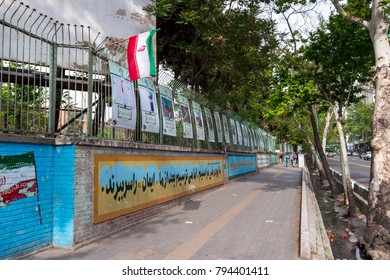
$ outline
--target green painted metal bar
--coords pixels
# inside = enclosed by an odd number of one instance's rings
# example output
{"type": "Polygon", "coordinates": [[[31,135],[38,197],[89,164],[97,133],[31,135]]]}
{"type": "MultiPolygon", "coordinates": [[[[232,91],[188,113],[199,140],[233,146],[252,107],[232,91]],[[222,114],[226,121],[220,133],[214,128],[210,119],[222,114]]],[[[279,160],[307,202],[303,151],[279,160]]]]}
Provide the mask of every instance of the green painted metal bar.
{"type": "Polygon", "coordinates": [[[58,49],[56,44],[52,43],[50,46],[50,69],[49,90],[49,110],[48,131],[49,135],[54,136],[55,132],[55,126],[56,94],[56,86],[57,70],[56,72],[57,53],[58,49]]]}
{"type": "Polygon", "coordinates": [[[92,118],[92,105],[93,99],[92,101],[93,89],[93,49],[91,48],[89,49],[88,64],[88,100],[87,109],[88,129],[88,133],[87,131],[88,136],[92,136],[92,127],[93,123],[92,118]]]}

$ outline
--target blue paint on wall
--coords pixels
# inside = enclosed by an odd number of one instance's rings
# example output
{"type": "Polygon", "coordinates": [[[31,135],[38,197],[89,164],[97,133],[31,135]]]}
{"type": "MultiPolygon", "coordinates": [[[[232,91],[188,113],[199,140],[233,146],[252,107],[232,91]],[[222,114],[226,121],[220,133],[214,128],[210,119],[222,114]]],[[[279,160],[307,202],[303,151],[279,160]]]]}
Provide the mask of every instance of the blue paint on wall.
{"type": "Polygon", "coordinates": [[[229,154],[228,155],[228,169],[229,179],[239,176],[254,172],[256,171],[256,155],[252,154],[247,155],[229,154]]]}
{"type": "Polygon", "coordinates": [[[75,151],[74,146],[60,146],[11,143],[0,142],[0,156],[5,155],[15,155],[33,151],[34,152],[38,189],[38,195],[18,200],[11,203],[5,207],[0,207],[0,259],[10,258],[19,256],[53,244],[54,241],[61,240],[57,243],[66,247],[73,242],[73,207],[74,163],[74,155],[75,151]],[[66,215],[66,219],[61,218],[66,215]]]}
{"type": "Polygon", "coordinates": [[[75,163],[75,145],[69,146],[60,146],[56,148],[55,155],[55,162],[54,173],[55,171],[54,195],[53,207],[54,213],[53,238],[53,245],[56,247],[69,248],[73,248],[74,226],[74,185],[75,163]]]}

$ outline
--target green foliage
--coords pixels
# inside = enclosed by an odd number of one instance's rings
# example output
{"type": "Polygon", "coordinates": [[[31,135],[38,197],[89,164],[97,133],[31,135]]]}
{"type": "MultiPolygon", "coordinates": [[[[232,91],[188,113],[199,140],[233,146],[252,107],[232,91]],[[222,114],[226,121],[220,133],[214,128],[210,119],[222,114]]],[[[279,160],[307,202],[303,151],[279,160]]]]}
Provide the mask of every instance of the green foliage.
{"type": "Polygon", "coordinates": [[[175,77],[185,84],[189,84],[192,89],[200,93],[212,103],[216,104],[223,110],[234,110],[243,117],[258,124],[261,113],[261,102],[266,96],[269,83],[266,73],[272,68],[278,43],[276,39],[275,25],[274,21],[262,19],[260,15],[262,11],[255,1],[238,1],[238,5],[230,1],[218,0],[214,1],[202,0],[165,0],[161,1],[153,0],[146,10],[157,16],[158,38],[157,55],[160,64],[174,72],[175,77]]]}
{"type": "Polygon", "coordinates": [[[350,108],[348,112],[348,116],[347,120],[346,131],[349,133],[351,142],[353,141],[357,141],[365,143],[371,140],[371,133],[372,119],[374,107],[374,104],[364,104],[360,102],[353,104],[350,108]]]}
{"type": "Polygon", "coordinates": [[[374,64],[374,55],[371,42],[366,29],[357,25],[345,21],[338,15],[332,15],[328,23],[324,24],[310,36],[310,45],[305,48],[305,56],[309,59],[314,62],[315,67],[313,73],[313,78],[319,90],[322,94],[324,100],[342,106],[347,106],[351,103],[356,102],[360,99],[360,94],[363,90],[362,86],[367,84],[371,80],[372,74],[372,67],[374,64]]]}
{"type": "Polygon", "coordinates": [[[46,112],[42,109],[45,102],[46,91],[42,88],[38,87],[33,87],[25,85],[23,86],[15,84],[7,84],[3,83],[0,88],[1,111],[1,128],[6,130],[27,131],[34,131],[41,132],[46,130],[47,120],[46,112]]]}

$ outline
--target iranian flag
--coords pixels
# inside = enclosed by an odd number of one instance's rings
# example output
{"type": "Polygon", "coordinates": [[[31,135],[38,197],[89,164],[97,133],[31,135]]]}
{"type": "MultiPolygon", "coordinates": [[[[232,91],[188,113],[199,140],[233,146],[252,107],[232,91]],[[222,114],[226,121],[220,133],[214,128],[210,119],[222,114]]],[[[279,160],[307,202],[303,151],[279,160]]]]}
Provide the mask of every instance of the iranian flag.
{"type": "Polygon", "coordinates": [[[27,197],[36,196],[37,194],[37,184],[36,175],[34,153],[29,151],[29,153],[9,156],[0,156],[0,207],[4,207],[16,200],[27,197]]]}
{"type": "Polygon", "coordinates": [[[153,40],[152,41],[153,35],[159,30],[155,29],[154,30],[136,35],[129,38],[127,53],[127,56],[130,82],[136,80],[140,78],[156,76],[155,57],[154,55],[153,40]]]}

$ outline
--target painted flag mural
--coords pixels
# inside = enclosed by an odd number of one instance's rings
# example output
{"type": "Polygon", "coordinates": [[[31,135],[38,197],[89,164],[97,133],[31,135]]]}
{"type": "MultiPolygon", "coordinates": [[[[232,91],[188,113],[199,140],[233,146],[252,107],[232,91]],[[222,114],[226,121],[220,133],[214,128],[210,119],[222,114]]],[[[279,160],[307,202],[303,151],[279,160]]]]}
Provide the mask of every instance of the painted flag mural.
{"type": "Polygon", "coordinates": [[[146,32],[130,37],[128,42],[127,57],[130,81],[137,80],[144,77],[152,77],[156,76],[155,55],[155,51],[153,45],[153,36],[158,30],[154,28],[153,30],[146,32]]]}
{"type": "Polygon", "coordinates": [[[34,154],[33,151],[25,154],[6,156],[0,156],[0,207],[4,207],[12,202],[20,199],[37,195],[37,185],[34,154]]]}

